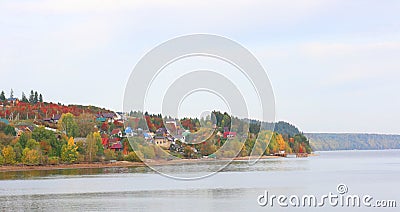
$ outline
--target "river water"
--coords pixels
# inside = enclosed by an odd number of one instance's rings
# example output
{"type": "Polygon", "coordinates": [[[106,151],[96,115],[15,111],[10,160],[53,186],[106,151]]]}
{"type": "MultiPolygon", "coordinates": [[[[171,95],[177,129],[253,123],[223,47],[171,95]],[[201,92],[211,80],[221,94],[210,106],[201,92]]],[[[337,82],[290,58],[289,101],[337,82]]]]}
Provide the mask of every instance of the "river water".
{"type": "MultiPolygon", "coordinates": [[[[144,167],[67,170],[13,172],[0,173],[0,211],[7,211],[11,210],[16,211],[28,210],[45,211],[285,211],[294,209],[302,211],[318,211],[322,209],[326,211],[379,211],[383,209],[374,207],[376,200],[395,200],[397,208],[385,208],[385,211],[397,211],[400,207],[400,150],[360,151],[347,151],[317,152],[318,156],[306,158],[287,158],[265,159],[252,166],[248,166],[247,161],[236,161],[217,174],[203,179],[192,181],[176,180],[162,176],[144,167]],[[285,207],[279,206],[277,202],[272,206],[268,204],[263,208],[259,203],[259,196],[268,192],[269,195],[296,195],[301,197],[305,195],[314,195],[318,198],[331,192],[338,195],[337,186],[341,184],[345,184],[348,189],[347,194],[363,196],[368,195],[373,197],[372,206],[353,207],[325,205],[320,207],[294,206],[285,207]]],[[[169,164],[166,169],[173,169],[178,167],[169,164]]],[[[188,164],[195,170],[198,165],[194,164],[188,164]]]]}

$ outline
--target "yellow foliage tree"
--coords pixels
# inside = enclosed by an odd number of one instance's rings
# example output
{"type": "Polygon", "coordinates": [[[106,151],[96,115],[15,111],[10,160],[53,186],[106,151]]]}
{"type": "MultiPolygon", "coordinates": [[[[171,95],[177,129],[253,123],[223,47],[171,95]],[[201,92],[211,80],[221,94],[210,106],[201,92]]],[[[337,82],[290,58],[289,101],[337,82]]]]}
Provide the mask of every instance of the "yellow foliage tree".
{"type": "Polygon", "coordinates": [[[278,134],[276,138],[276,140],[279,146],[279,150],[282,151],[284,151],[286,148],[286,144],[281,134],[278,134]]]}

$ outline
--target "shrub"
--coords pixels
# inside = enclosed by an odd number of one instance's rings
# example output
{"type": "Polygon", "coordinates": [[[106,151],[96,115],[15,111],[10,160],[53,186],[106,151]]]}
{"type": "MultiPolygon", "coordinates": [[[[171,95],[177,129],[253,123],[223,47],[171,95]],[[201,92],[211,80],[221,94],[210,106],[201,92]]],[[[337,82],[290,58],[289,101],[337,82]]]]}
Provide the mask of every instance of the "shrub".
{"type": "Polygon", "coordinates": [[[129,154],[125,156],[125,160],[127,161],[136,162],[141,162],[140,158],[139,158],[135,152],[130,152],[129,154]]]}
{"type": "Polygon", "coordinates": [[[59,163],[59,157],[49,157],[48,160],[48,164],[51,165],[58,165],[59,163]]]}

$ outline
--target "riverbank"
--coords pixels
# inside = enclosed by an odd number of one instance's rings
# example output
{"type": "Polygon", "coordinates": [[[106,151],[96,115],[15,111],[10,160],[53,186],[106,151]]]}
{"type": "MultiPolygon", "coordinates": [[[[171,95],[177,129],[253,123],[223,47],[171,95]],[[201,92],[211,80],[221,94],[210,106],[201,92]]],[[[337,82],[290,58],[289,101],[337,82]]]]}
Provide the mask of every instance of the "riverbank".
{"type": "Polygon", "coordinates": [[[0,172],[17,171],[21,171],[42,170],[49,170],[70,169],[92,169],[99,168],[128,167],[137,167],[144,166],[146,165],[142,162],[136,162],[120,161],[116,161],[118,162],[108,163],[92,163],[70,164],[49,165],[39,166],[27,166],[23,165],[7,166],[0,166],[0,172]]]}
{"type": "MultiPolygon", "coordinates": [[[[111,168],[116,168],[139,167],[143,167],[147,165],[145,164],[152,165],[168,165],[182,163],[210,162],[211,161],[220,161],[215,159],[208,159],[202,158],[204,159],[187,159],[166,161],[164,160],[149,160],[145,162],[147,163],[141,162],[136,162],[120,161],[105,163],[90,163],[68,164],[51,165],[35,166],[17,165],[9,166],[0,166],[0,172],[21,171],[46,170],[83,169],[111,168]]],[[[279,156],[272,156],[252,157],[246,156],[244,157],[237,157],[233,159],[235,161],[243,161],[263,159],[271,159],[282,158],[279,156]]],[[[309,154],[309,156],[317,156],[314,154],[309,154]]],[[[223,160],[232,160],[228,159],[220,159],[223,160]]]]}

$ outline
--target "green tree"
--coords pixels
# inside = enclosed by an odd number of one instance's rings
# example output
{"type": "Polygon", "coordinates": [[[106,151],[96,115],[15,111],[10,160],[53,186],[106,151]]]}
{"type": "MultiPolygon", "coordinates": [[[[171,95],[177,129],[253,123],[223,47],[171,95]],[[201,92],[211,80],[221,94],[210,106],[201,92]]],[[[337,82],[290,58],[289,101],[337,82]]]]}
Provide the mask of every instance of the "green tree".
{"type": "Polygon", "coordinates": [[[11,89],[10,94],[10,98],[14,98],[14,93],[13,89],[11,89]]]}
{"type": "Polygon", "coordinates": [[[36,127],[32,133],[32,138],[40,142],[46,142],[46,144],[51,146],[51,151],[49,152],[49,156],[57,156],[59,157],[61,153],[61,149],[62,145],[61,142],[58,141],[56,136],[55,133],[49,130],[47,130],[43,127],[36,127]]]}
{"type": "Polygon", "coordinates": [[[21,144],[18,142],[14,145],[14,151],[16,156],[16,160],[17,162],[21,162],[23,149],[21,144]]]}
{"type": "Polygon", "coordinates": [[[31,90],[29,98],[29,103],[33,104],[34,102],[34,92],[35,91],[31,90]]]}
{"type": "Polygon", "coordinates": [[[104,156],[104,145],[103,147],[101,136],[99,132],[95,132],[94,134],[93,132],[93,135],[96,141],[97,149],[97,156],[100,157],[104,156]]]}
{"type": "Polygon", "coordinates": [[[65,115],[64,113],[58,123],[58,128],[59,130],[64,132],[68,137],[76,137],[78,134],[78,126],[75,120],[74,115],[70,113],[66,113],[65,115]]]}
{"type": "Polygon", "coordinates": [[[23,149],[24,149],[27,143],[27,141],[31,138],[31,134],[29,134],[24,132],[24,133],[21,134],[19,138],[19,141],[18,141],[21,145],[23,149]]]}
{"type": "Polygon", "coordinates": [[[30,139],[27,141],[26,148],[38,150],[40,147],[40,143],[38,142],[34,139],[30,139]]]}
{"type": "Polygon", "coordinates": [[[41,93],[39,96],[39,102],[42,103],[43,103],[43,97],[41,93]]]}
{"type": "Polygon", "coordinates": [[[24,92],[22,92],[22,96],[21,101],[27,103],[29,102],[24,92]]]}
{"type": "Polygon", "coordinates": [[[7,165],[11,165],[15,164],[16,155],[12,146],[9,145],[5,147],[2,150],[2,154],[4,159],[3,164],[7,165]]]}
{"type": "Polygon", "coordinates": [[[15,128],[10,125],[4,125],[2,122],[0,126],[0,131],[2,131],[5,133],[3,134],[14,136],[16,136],[16,133],[15,128]]]}
{"type": "Polygon", "coordinates": [[[3,90],[0,94],[0,101],[5,101],[6,99],[4,91],[3,90]]]}
{"type": "Polygon", "coordinates": [[[34,96],[34,104],[38,103],[39,99],[38,101],[38,93],[39,92],[35,91],[34,96]]]}

